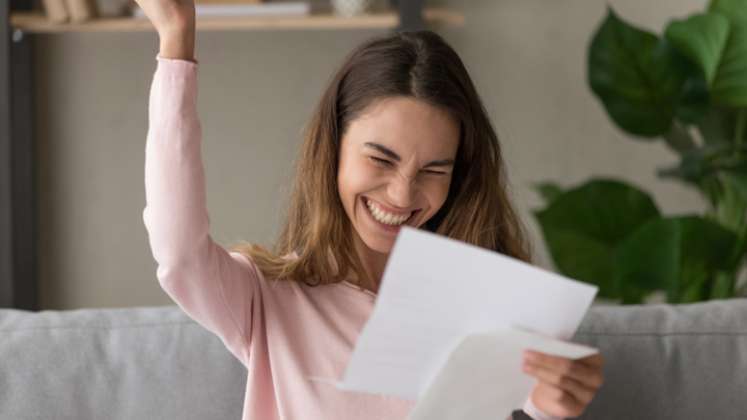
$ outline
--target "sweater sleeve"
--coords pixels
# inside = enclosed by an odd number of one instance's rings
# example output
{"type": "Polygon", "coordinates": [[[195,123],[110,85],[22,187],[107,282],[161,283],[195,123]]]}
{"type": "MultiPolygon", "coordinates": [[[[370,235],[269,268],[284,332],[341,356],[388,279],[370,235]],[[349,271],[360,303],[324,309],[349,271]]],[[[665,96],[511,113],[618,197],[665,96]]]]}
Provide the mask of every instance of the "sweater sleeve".
{"type": "Polygon", "coordinates": [[[231,353],[246,366],[248,362],[248,350],[251,339],[251,320],[253,308],[257,307],[259,274],[257,268],[249,259],[238,253],[229,252],[213,241],[209,233],[209,219],[206,207],[205,178],[201,154],[201,127],[196,108],[198,63],[194,61],[171,59],[156,56],[157,64],[150,89],[148,118],[149,122],[145,150],[145,179],[146,205],[143,211],[143,220],[147,231],[152,254],[158,265],[156,274],[160,285],[182,310],[199,324],[218,336],[231,353]]]}

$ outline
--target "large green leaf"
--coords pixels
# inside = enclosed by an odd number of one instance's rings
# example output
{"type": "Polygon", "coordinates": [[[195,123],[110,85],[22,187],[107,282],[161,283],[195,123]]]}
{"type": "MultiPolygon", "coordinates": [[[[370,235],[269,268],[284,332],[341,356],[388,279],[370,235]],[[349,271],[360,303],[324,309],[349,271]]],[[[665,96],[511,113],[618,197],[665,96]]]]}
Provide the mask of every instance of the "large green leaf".
{"type": "Polygon", "coordinates": [[[665,30],[666,39],[701,68],[709,85],[713,83],[715,76],[729,37],[730,29],[729,20],[721,14],[715,13],[704,13],[691,16],[684,20],[674,21],[669,24],[665,30]]]}
{"type": "Polygon", "coordinates": [[[721,185],[721,193],[717,202],[716,211],[717,219],[723,226],[739,233],[739,228],[745,225],[745,214],[747,211],[747,174],[743,171],[722,171],[717,175],[721,185]]]}
{"type": "Polygon", "coordinates": [[[747,107],[747,22],[732,23],[727,43],[720,62],[715,78],[711,84],[711,97],[714,102],[725,105],[735,107],[747,107]]]}
{"type": "MultiPolygon", "coordinates": [[[[692,16],[684,20],[675,21],[669,24],[665,31],[666,39],[680,51],[698,65],[704,74],[710,88],[710,96],[714,102],[728,106],[741,107],[747,106],[747,20],[730,20],[727,15],[714,11],[692,16]]],[[[747,2],[742,1],[743,5],[747,9],[747,2]]]]}
{"type": "Polygon", "coordinates": [[[614,281],[614,246],[578,232],[571,229],[547,225],[542,227],[542,231],[556,267],[563,274],[574,279],[599,286],[598,296],[603,298],[616,299],[620,296],[620,291],[614,281]]]}
{"type": "Polygon", "coordinates": [[[681,50],[699,63],[704,70],[717,66],[715,72],[710,72],[709,84],[711,88],[711,96],[715,103],[733,107],[747,107],[747,0],[712,0],[706,14],[710,18],[695,18],[696,23],[691,24],[686,28],[692,30],[692,34],[686,34],[684,28],[676,38],[684,40],[687,45],[681,50]],[[713,57],[708,59],[709,54],[717,53],[723,34],[724,27],[723,23],[724,19],[728,22],[728,35],[724,44],[717,64],[713,63],[713,57]],[[710,25],[709,29],[705,28],[710,25]]]}
{"type": "Polygon", "coordinates": [[[644,295],[643,291],[667,290],[668,279],[679,277],[678,265],[672,262],[678,262],[678,238],[670,232],[665,231],[667,226],[662,227],[661,222],[665,219],[657,218],[650,221],[632,234],[620,244],[614,257],[613,269],[615,286],[621,291],[622,303],[626,304],[639,303],[644,295]]]}
{"type": "Polygon", "coordinates": [[[617,250],[615,266],[616,281],[620,289],[647,290],[663,289],[667,291],[667,298],[670,303],[691,302],[707,299],[710,295],[718,271],[734,269],[730,254],[736,242],[736,235],[713,221],[697,216],[680,216],[651,220],[623,241],[617,250]]]}
{"type": "Polygon", "coordinates": [[[600,297],[619,298],[620,292],[615,285],[613,268],[615,249],[622,240],[646,221],[659,217],[659,211],[650,196],[637,188],[618,181],[605,179],[596,179],[564,192],[553,200],[545,209],[535,212],[549,250],[558,270],[564,274],[576,279],[598,285],[600,297]]]}
{"type": "Polygon", "coordinates": [[[747,0],[711,0],[708,10],[712,12],[720,13],[732,21],[737,22],[747,21],[747,0]]]}
{"type": "Polygon", "coordinates": [[[687,72],[689,64],[669,43],[653,34],[635,27],[621,20],[610,7],[604,21],[595,34],[589,49],[588,62],[588,78],[591,89],[599,97],[613,121],[622,129],[637,136],[654,137],[668,133],[677,107],[677,102],[682,95],[682,87],[690,75],[687,72]]]}
{"type": "Polygon", "coordinates": [[[741,263],[747,251],[747,161],[739,167],[720,171],[712,177],[713,192],[715,196],[714,205],[715,210],[708,216],[713,218],[717,222],[737,235],[738,241],[731,253],[734,265],[741,263]]]}

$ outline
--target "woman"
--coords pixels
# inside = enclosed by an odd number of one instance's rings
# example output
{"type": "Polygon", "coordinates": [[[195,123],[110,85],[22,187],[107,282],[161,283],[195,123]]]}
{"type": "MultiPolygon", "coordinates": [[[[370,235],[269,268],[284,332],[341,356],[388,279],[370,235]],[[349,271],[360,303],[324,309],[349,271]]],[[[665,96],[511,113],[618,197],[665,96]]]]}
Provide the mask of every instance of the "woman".
{"type": "MultiPolygon", "coordinates": [[[[506,194],[506,181],[498,140],[459,56],[437,35],[427,31],[399,34],[371,40],[353,51],[330,82],[305,133],[286,224],[274,251],[243,243],[227,251],[210,238],[200,146],[202,135],[196,108],[195,9],[192,0],[136,0],[160,35],[160,49],[151,90],[145,171],[146,207],[143,214],[161,286],[187,314],[220,338],[232,354],[249,369],[243,415],[245,419],[405,419],[414,402],[390,397],[342,391],[308,377],[341,377],[359,333],[372,310],[386,260],[401,224],[419,227],[528,261],[530,256],[521,226],[506,194]]],[[[520,414],[539,420],[581,415],[602,382],[601,355],[575,361],[538,353],[525,360],[525,371],[538,379],[520,414]]]]}

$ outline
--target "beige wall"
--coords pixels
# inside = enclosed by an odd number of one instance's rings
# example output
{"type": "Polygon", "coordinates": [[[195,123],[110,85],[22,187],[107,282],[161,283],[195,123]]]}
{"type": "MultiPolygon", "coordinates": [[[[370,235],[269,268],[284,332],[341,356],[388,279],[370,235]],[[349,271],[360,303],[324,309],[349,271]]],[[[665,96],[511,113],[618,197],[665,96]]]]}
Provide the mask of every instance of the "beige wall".
{"type": "MultiPolygon", "coordinates": [[[[44,309],[162,305],[173,303],[158,285],[142,217],[144,205],[143,167],[149,85],[156,65],[157,39],[155,33],[39,35],[36,55],[41,208],[41,301],[44,309]]],[[[585,53],[591,34],[605,13],[605,0],[498,0],[494,1],[438,1],[464,11],[467,24],[464,28],[438,30],[462,56],[492,117],[504,147],[516,204],[530,229],[540,266],[551,266],[528,210],[541,203],[528,185],[548,178],[568,185],[601,175],[622,177],[651,191],[665,212],[684,212],[703,208],[697,195],[681,186],[656,179],[654,169],[676,158],[662,146],[631,141],[613,126],[585,83],[585,53]]],[[[205,163],[212,237],[224,245],[242,239],[268,244],[275,235],[301,130],[328,78],[347,52],[377,31],[277,31],[269,32],[199,33],[196,54],[200,62],[198,107],[203,122],[205,163]]],[[[620,14],[644,27],[659,31],[669,18],[703,8],[704,0],[620,0],[611,2],[620,14]]]]}

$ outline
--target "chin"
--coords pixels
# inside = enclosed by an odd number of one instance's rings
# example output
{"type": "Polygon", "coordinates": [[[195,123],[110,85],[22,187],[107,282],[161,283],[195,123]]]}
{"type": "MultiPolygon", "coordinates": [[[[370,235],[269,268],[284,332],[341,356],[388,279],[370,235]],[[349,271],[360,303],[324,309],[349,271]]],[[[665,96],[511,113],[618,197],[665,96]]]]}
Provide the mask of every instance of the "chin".
{"type": "Polygon", "coordinates": [[[394,246],[395,238],[390,239],[382,238],[373,238],[368,235],[364,235],[362,236],[359,234],[363,243],[370,249],[376,252],[385,254],[389,254],[394,246]]]}

